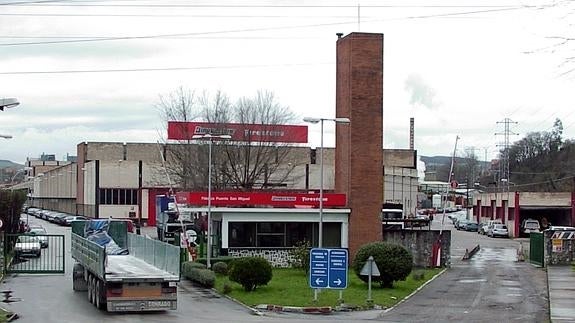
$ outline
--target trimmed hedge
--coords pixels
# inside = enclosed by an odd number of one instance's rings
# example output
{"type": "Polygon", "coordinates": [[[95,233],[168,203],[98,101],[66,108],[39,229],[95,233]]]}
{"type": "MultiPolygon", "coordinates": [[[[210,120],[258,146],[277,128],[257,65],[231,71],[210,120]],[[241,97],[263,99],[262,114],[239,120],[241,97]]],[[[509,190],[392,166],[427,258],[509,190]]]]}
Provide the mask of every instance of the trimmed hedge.
{"type": "MultiPolygon", "coordinates": [[[[235,258],[230,256],[221,256],[223,257],[211,258],[211,263],[212,265],[216,263],[217,262],[223,262],[230,266],[233,261],[239,258],[235,258]]],[[[207,258],[199,258],[194,261],[196,262],[203,263],[201,264],[207,265],[207,258]]]]}
{"type": "Polygon", "coordinates": [[[186,264],[191,268],[207,269],[206,265],[198,262],[193,261],[195,262],[187,262],[183,263],[186,264]]]}
{"type": "Polygon", "coordinates": [[[211,270],[207,269],[201,264],[196,263],[192,262],[187,262],[182,265],[182,274],[185,278],[209,288],[214,287],[216,278],[215,273],[211,270]]]}
{"type": "Polygon", "coordinates": [[[217,262],[212,265],[212,269],[215,273],[225,275],[227,275],[228,271],[228,264],[227,264],[224,262],[217,262]]]}
{"type": "Polygon", "coordinates": [[[381,287],[392,288],[394,281],[405,280],[412,270],[413,264],[413,259],[412,255],[407,249],[400,245],[381,242],[375,242],[361,246],[357,253],[353,262],[353,269],[358,277],[366,283],[369,276],[360,275],[361,270],[370,256],[373,256],[381,275],[372,278],[373,281],[379,282],[381,287]]]}
{"type": "Polygon", "coordinates": [[[266,259],[259,257],[246,257],[242,258],[237,258],[233,263],[229,271],[229,280],[236,282],[243,286],[244,290],[249,292],[255,290],[257,286],[266,285],[272,278],[272,266],[266,259]]]}

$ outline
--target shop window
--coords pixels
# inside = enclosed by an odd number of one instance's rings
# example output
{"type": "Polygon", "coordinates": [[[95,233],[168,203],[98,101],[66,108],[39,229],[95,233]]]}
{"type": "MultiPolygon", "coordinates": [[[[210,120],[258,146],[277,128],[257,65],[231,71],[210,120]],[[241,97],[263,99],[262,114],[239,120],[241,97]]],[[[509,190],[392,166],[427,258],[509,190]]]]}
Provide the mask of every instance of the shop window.
{"type": "MultiPolygon", "coordinates": [[[[229,222],[229,247],[248,247],[271,248],[292,247],[296,246],[299,242],[306,241],[310,242],[312,246],[318,247],[318,223],[302,222],[229,222]]],[[[323,231],[323,247],[341,247],[341,223],[324,222],[323,231]]]]}
{"type": "Polygon", "coordinates": [[[229,224],[228,239],[230,247],[255,247],[256,235],[256,223],[252,222],[233,222],[229,224]]]}

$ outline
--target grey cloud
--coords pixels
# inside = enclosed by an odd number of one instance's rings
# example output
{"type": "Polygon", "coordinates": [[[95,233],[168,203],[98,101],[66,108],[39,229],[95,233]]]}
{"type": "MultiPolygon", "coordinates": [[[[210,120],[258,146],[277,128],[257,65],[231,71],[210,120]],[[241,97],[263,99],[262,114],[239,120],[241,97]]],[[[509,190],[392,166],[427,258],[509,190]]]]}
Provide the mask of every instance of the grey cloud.
{"type": "MultiPolygon", "coordinates": [[[[154,56],[162,51],[162,47],[150,44],[146,44],[123,41],[120,47],[117,41],[97,42],[89,43],[54,44],[36,45],[2,46],[2,44],[27,42],[34,42],[34,40],[20,40],[16,41],[10,40],[0,40],[0,58],[6,59],[35,57],[54,58],[94,59],[97,58],[106,60],[109,59],[136,59],[154,56]]],[[[46,41],[40,39],[39,41],[46,41]]]]}
{"type": "Polygon", "coordinates": [[[414,74],[410,74],[405,82],[404,88],[410,95],[410,104],[415,105],[415,106],[420,105],[426,107],[430,109],[437,107],[437,103],[435,100],[436,95],[435,90],[428,85],[422,78],[421,76],[414,74]]]}

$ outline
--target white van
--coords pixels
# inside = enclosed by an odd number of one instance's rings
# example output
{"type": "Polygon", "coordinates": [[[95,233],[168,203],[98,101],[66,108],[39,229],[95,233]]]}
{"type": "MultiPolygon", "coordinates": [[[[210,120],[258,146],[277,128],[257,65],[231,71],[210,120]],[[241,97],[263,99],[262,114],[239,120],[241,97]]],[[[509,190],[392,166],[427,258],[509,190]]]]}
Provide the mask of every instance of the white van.
{"type": "Polygon", "coordinates": [[[540,231],[540,224],[538,220],[534,219],[526,219],[522,222],[521,229],[522,233],[529,235],[531,233],[539,233],[540,231]]]}

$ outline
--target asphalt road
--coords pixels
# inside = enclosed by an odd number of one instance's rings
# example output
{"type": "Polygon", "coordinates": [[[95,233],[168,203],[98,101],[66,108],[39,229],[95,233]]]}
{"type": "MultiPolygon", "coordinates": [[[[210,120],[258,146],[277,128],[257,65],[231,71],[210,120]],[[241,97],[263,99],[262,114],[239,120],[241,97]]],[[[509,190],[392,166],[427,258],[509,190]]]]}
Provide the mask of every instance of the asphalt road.
{"type": "MultiPolygon", "coordinates": [[[[447,271],[414,296],[388,313],[379,315],[379,320],[387,322],[449,322],[454,321],[477,322],[502,322],[509,321],[532,322],[545,322],[549,320],[549,312],[546,273],[542,269],[536,268],[525,262],[517,262],[517,250],[519,243],[528,244],[527,239],[515,239],[491,238],[472,232],[456,231],[449,220],[445,220],[446,229],[452,230],[452,268],[447,271]],[[469,261],[462,261],[460,257],[465,253],[465,248],[470,250],[479,243],[481,250],[469,261]]],[[[440,223],[439,218],[434,224],[435,229],[440,223]]]]}
{"type": "MultiPolygon", "coordinates": [[[[180,284],[178,310],[160,313],[138,314],[112,314],[100,311],[88,302],[86,292],[73,292],[71,284],[71,270],[73,265],[69,247],[70,229],[51,224],[31,217],[29,221],[42,223],[51,234],[66,234],[66,273],[62,275],[14,275],[6,278],[0,291],[11,290],[15,302],[1,305],[20,314],[19,322],[80,322],[84,323],[109,321],[114,322],[295,322],[363,322],[370,321],[393,322],[444,322],[459,321],[472,322],[501,321],[541,322],[548,321],[549,315],[545,272],[526,263],[516,261],[516,249],[522,240],[525,244],[526,240],[497,239],[481,236],[476,233],[456,231],[449,220],[445,220],[444,230],[452,230],[452,267],[411,298],[389,311],[380,310],[326,315],[309,315],[286,313],[267,313],[263,316],[254,315],[250,310],[232,301],[184,281],[180,284]],[[466,249],[471,249],[479,243],[482,250],[470,261],[464,262],[460,260],[466,249]]],[[[437,216],[431,228],[439,229],[442,220],[437,216]]]]}

